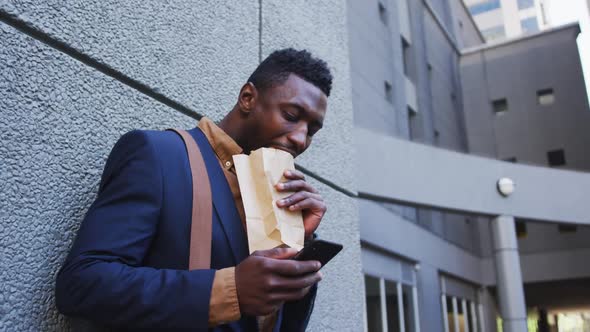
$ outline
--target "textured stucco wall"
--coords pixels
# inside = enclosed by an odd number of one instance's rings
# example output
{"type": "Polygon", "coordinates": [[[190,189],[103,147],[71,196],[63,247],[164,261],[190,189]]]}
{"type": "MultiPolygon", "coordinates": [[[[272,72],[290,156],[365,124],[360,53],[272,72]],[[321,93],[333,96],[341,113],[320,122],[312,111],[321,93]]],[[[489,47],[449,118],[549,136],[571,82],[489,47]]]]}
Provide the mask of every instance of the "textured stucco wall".
{"type": "Polygon", "coordinates": [[[53,299],[53,290],[55,275],[69,248],[86,209],[94,198],[103,165],[112,145],[121,134],[136,127],[158,128],[190,126],[193,120],[160,104],[52,49],[22,34],[10,27],[0,23],[0,82],[0,110],[0,131],[2,135],[0,170],[0,236],[2,243],[0,254],[0,331],[31,331],[68,330],[68,324],[56,312],[53,299]]]}
{"type": "MultiPolygon", "coordinates": [[[[90,330],[90,326],[59,315],[55,309],[53,291],[55,275],[69,248],[85,212],[95,196],[104,162],[114,142],[126,131],[137,128],[193,127],[197,121],[94,69],[8,25],[3,18],[0,28],[0,210],[0,331],[90,330]]],[[[258,63],[262,35],[262,56],[284,46],[305,47],[328,61],[336,77],[325,126],[311,149],[299,161],[306,169],[348,190],[353,190],[352,117],[346,37],[345,6],[337,1],[317,5],[302,1],[291,2],[283,7],[283,2],[248,1],[200,2],[186,1],[163,3],[155,1],[97,2],[69,1],[0,1],[0,13],[17,16],[19,20],[97,61],[198,113],[218,120],[233,106],[239,88],[258,63]],[[318,24],[325,33],[317,34],[318,24]]],[[[329,211],[319,231],[322,237],[343,243],[346,249],[333,263],[326,267],[310,331],[357,331],[362,329],[364,297],[361,271],[357,205],[353,199],[308,176],[327,201],[329,211]]]]}

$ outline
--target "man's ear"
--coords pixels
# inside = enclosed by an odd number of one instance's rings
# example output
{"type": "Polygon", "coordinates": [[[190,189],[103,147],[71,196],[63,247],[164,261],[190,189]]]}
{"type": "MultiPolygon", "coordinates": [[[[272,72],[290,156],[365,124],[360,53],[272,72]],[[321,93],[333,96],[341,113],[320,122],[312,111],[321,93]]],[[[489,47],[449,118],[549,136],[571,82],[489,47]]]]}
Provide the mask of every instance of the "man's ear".
{"type": "Polygon", "coordinates": [[[258,92],[256,88],[253,83],[249,82],[245,83],[240,91],[238,102],[239,110],[242,114],[246,115],[250,113],[255,107],[258,100],[258,92]]]}

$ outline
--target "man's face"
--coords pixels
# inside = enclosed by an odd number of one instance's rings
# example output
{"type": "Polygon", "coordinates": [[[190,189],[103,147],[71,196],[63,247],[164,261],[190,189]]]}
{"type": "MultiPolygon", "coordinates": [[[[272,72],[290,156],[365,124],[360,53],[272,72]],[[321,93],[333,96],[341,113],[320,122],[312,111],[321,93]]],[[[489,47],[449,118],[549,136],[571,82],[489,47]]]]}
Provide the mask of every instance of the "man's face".
{"type": "Polygon", "coordinates": [[[271,147],[287,151],[295,157],[302,153],[310,146],[313,136],[322,128],[327,106],[327,97],[319,88],[292,73],[284,83],[260,92],[249,120],[251,125],[248,140],[248,149],[255,150],[261,147],[271,147]]]}

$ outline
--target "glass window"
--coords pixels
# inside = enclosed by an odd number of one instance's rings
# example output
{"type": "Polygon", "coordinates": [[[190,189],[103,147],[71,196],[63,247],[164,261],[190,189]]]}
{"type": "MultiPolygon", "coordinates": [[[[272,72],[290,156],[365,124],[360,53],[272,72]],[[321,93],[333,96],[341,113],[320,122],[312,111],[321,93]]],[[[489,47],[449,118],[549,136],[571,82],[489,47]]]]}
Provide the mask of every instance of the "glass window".
{"type": "MultiPolygon", "coordinates": [[[[408,126],[409,132],[408,130],[410,140],[414,140],[416,137],[416,112],[410,107],[408,107],[408,126]]],[[[409,216],[411,220],[415,222],[418,219],[416,209],[414,209],[414,213],[410,216],[409,216]]]]}
{"type": "Polygon", "coordinates": [[[401,282],[365,275],[366,307],[366,326],[368,332],[396,332],[404,330],[406,332],[414,332],[419,330],[418,314],[417,309],[417,291],[414,286],[401,282]]]}
{"type": "Polygon", "coordinates": [[[488,41],[505,37],[506,35],[505,29],[504,26],[497,26],[487,29],[481,31],[481,32],[485,39],[488,41]]]}
{"type": "Polygon", "coordinates": [[[547,152],[548,164],[553,167],[558,166],[562,166],[566,164],[566,162],[564,150],[560,149],[559,150],[555,150],[547,152]]]}
{"type": "Polygon", "coordinates": [[[519,218],[518,217],[515,221],[515,229],[517,237],[518,238],[525,238],[527,235],[527,227],[526,222],[522,220],[519,218]]]}
{"type": "Polygon", "coordinates": [[[518,9],[521,10],[527,9],[533,7],[534,7],[534,0],[519,0],[517,1],[518,5],[518,9]]]}
{"type": "Polygon", "coordinates": [[[392,85],[390,82],[386,81],[384,83],[385,98],[389,103],[393,103],[393,92],[392,85]]]}
{"type": "Polygon", "coordinates": [[[559,224],[558,227],[559,232],[562,233],[573,233],[577,232],[577,225],[567,224],[559,224]]]}
{"type": "Polygon", "coordinates": [[[446,296],[446,307],[447,313],[448,331],[455,331],[455,320],[453,304],[452,297],[448,296],[446,296]]]}
{"type": "Polygon", "coordinates": [[[365,283],[367,319],[367,332],[383,332],[382,325],[382,313],[380,293],[380,280],[377,278],[365,275],[365,283]]]}
{"type": "Polygon", "coordinates": [[[500,7],[500,0],[487,0],[473,5],[469,7],[469,10],[471,14],[475,16],[476,15],[490,11],[501,8],[500,7]]]}
{"type": "Polygon", "coordinates": [[[413,323],[414,311],[414,307],[412,291],[412,286],[402,285],[402,297],[404,320],[405,332],[412,332],[416,331],[416,327],[413,323]]]}
{"type": "Polygon", "coordinates": [[[386,309],[387,307],[387,325],[389,331],[400,331],[400,322],[398,301],[397,294],[397,283],[389,281],[385,281],[386,309]]]}
{"type": "Polygon", "coordinates": [[[543,89],[545,90],[541,90],[537,91],[537,94],[538,104],[544,106],[551,105],[554,103],[555,99],[554,93],[553,89],[543,89]]]}
{"type": "Polygon", "coordinates": [[[524,33],[533,33],[539,31],[539,27],[538,22],[536,17],[532,17],[525,19],[521,20],[521,26],[524,33]]]}
{"type": "Polygon", "coordinates": [[[460,332],[479,332],[475,308],[477,304],[468,300],[457,297],[453,297],[448,295],[444,296],[444,303],[446,311],[447,327],[449,332],[454,332],[456,328],[460,332]]]}
{"type": "Polygon", "coordinates": [[[403,61],[404,73],[406,77],[410,77],[409,69],[410,54],[410,45],[408,41],[407,41],[403,38],[401,38],[402,50],[403,61]]]}
{"type": "Polygon", "coordinates": [[[506,99],[504,98],[502,99],[500,99],[492,101],[492,106],[495,114],[502,114],[508,111],[508,104],[506,99]]]}

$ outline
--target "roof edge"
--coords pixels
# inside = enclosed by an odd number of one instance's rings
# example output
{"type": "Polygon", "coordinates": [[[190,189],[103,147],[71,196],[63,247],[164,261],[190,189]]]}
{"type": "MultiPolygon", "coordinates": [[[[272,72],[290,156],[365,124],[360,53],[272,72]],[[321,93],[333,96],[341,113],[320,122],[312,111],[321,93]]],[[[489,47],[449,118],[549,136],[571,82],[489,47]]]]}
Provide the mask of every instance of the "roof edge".
{"type": "Polygon", "coordinates": [[[575,29],[577,36],[581,31],[580,26],[578,22],[574,22],[566,24],[560,26],[551,28],[535,33],[517,37],[491,43],[488,43],[470,48],[463,49],[461,52],[461,55],[468,55],[474,53],[504,46],[511,44],[517,43],[523,41],[536,38],[570,29],[575,29]]]}

